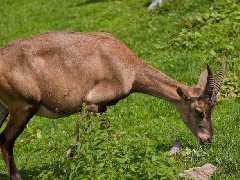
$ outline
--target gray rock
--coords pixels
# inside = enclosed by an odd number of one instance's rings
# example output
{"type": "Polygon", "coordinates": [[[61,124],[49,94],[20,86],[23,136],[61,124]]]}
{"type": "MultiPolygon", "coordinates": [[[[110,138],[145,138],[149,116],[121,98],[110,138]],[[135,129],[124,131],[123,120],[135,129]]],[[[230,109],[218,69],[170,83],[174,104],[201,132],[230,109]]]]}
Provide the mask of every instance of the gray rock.
{"type": "Polygon", "coordinates": [[[216,170],[216,167],[213,165],[209,163],[207,164],[206,164],[201,167],[197,167],[191,168],[187,170],[186,170],[182,173],[179,174],[179,178],[180,177],[184,179],[186,178],[194,180],[209,180],[212,175],[216,170]]]}

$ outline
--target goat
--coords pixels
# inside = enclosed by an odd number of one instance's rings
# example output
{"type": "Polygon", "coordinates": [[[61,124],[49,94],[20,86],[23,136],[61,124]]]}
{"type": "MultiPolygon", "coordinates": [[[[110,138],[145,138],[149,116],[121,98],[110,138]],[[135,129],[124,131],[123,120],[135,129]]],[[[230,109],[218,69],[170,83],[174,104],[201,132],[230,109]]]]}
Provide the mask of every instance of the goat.
{"type": "Polygon", "coordinates": [[[51,118],[55,118],[67,116],[81,111],[83,104],[86,104],[87,111],[95,113],[105,111],[107,106],[116,103],[130,94],[136,92],[148,94],[168,101],[175,105],[181,115],[181,119],[202,144],[207,144],[211,142],[213,134],[211,119],[211,114],[217,101],[217,94],[222,83],[226,64],[226,60],[223,60],[222,66],[216,83],[209,65],[200,77],[197,85],[192,87],[182,84],[172,79],[163,73],[146,64],[141,60],[123,43],[115,38],[110,34],[102,32],[87,33],[71,32],[60,32],[56,31],[33,36],[29,38],[15,40],[4,47],[0,49],[0,126],[10,113],[10,118],[0,136],[0,146],[2,154],[10,179],[15,180],[20,180],[21,177],[17,170],[14,159],[13,152],[14,143],[17,138],[23,131],[30,119],[35,115],[51,118]]]}

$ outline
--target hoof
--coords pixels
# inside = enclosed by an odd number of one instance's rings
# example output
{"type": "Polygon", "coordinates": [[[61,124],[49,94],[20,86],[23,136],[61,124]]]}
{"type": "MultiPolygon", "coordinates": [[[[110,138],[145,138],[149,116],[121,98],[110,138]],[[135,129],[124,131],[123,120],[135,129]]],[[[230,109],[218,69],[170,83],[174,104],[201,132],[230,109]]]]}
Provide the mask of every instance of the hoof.
{"type": "Polygon", "coordinates": [[[16,175],[11,175],[10,180],[22,180],[21,176],[19,175],[21,174],[14,174],[16,175]]]}
{"type": "Polygon", "coordinates": [[[67,156],[70,157],[70,158],[74,156],[74,152],[70,149],[67,151],[67,156]]]}

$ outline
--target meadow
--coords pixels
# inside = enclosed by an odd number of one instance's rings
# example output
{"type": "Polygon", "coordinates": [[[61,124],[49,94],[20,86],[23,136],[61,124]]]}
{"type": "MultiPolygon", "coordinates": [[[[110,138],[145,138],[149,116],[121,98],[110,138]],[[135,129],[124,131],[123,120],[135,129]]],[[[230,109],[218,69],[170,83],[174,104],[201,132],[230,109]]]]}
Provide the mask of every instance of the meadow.
{"type": "MultiPolygon", "coordinates": [[[[196,166],[200,166],[210,162],[218,168],[211,179],[240,179],[240,90],[240,0],[165,0],[162,6],[151,12],[147,10],[149,0],[70,0],[66,1],[52,0],[21,0],[0,0],[0,48],[14,39],[28,37],[35,34],[56,30],[90,32],[95,31],[105,31],[109,32],[122,41],[144,61],[180,82],[190,85],[196,84],[199,76],[209,62],[215,74],[218,72],[222,58],[226,56],[228,61],[225,81],[220,94],[218,103],[213,114],[214,138],[213,143],[208,146],[200,146],[195,138],[179,119],[179,114],[171,104],[162,100],[142,94],[133,94],[116,105],[108,108],[107,113],[100,116],[91,117],[90,121],[85,121],[77,114],[66,118],[56,119],[50,119],[34,116],[15,144],[15,159],[23,179],[141,179],[177,179],[177,175],[184,170],[196,166]],[[74,130],[74,126],[78,120],[81,124],[81,141],[78,145],[76,155],[72,158],[68,158],[65,153],[69,147],[74,130]],[[180,153],[174,160],[170,160],[166,153],[171,149],[172,142],[177,139],[182,142],[180,153]]],[[[2,160],[0,160],[0,179],[7,179],[6,171],[2,160]]]]}

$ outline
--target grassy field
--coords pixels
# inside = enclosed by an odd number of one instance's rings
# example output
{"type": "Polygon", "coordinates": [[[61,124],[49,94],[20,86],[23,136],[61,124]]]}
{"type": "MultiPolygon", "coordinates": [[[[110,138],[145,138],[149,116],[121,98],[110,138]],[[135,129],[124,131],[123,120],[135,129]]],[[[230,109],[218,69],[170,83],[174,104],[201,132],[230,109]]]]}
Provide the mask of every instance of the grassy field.
{"type": "MultiPolygon", "coordinates": [[[[15,159],[20,172],[24,179],[176,179],[176,175],[186,169],[195,166],[200,166],[206,163],[212,163],[218,168],[212,179],[240,179],[240,105],[239,101],[240,93],[240,83],[239,79],[240,71],[240,4],[238,0],[168,0],[159,8],[152,12],[147,11],[148,0],[70,0],[66,1],[50,0],[21,0],[0,0],[0,47],[12,40],[52,30],[81,31],[85,32],[96,31],[108,31],[128,45],[141,59],[175,79],[189,85],[194,85],[208,62],[216,74],[222,58],[225,54],[228,59],[228,64],[225,81],[220,96],[218,104],[213,114],[214,140],[211,146],[200,146],[193,136],[186,128],[180,120],[178,114],[172,105],[162,100],[141,94],[134,94],[123,100],[116,105],[109,108],[107,113],[100,117],[92,117],[90,121],[82,123],[81,134],[82,140],[78,147],[76,156],[71,159],[66,157],[74,127],[79,115],[74,115],[67,118],[54,120],[38,117],[32,119],[22,135],[18,139],[15,146],[15,159]],[[170,160],[166,154],[171,147],[171,143],[176,139],[182,140],[181,154],[174,160],[170,160]]],[[[0,159],[0,179],[7,179],[6,171],[0,159]]]]}

